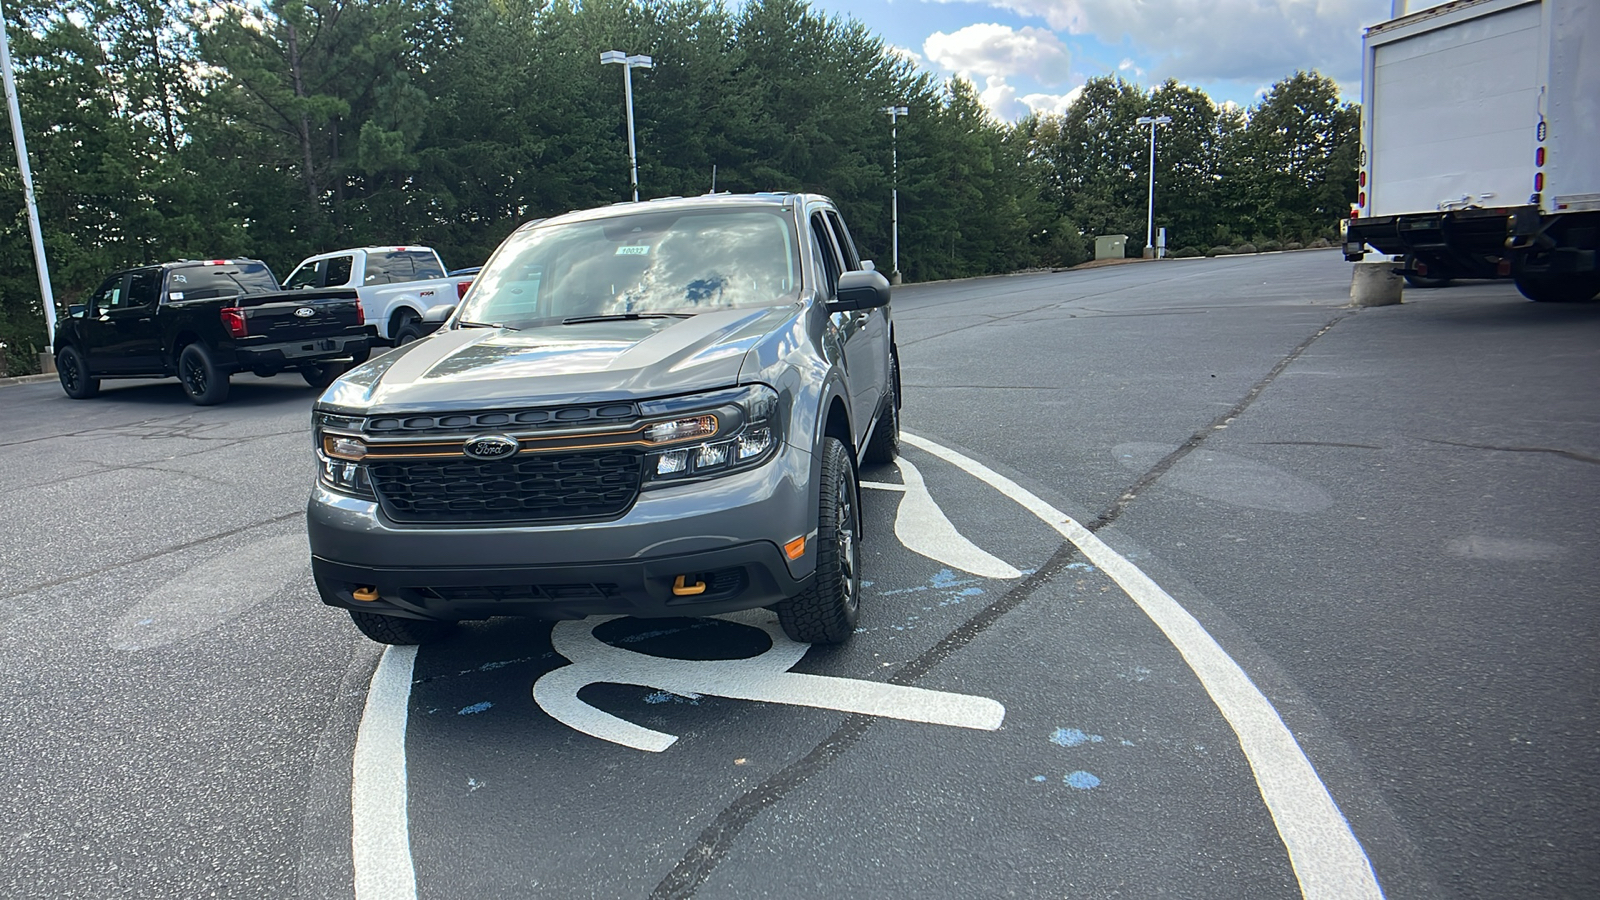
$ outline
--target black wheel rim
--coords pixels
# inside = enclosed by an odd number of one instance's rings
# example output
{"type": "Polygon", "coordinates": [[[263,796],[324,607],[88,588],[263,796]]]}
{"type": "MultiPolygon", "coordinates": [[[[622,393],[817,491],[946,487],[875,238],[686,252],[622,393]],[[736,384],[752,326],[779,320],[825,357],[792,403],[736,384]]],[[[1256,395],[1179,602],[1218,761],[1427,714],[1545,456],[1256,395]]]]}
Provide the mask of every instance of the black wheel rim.
{"type": "Polygon", "coordinates": [[[65,389],[70,393],[76,393],[79,388],[79,374],[76,363],[76,358],[69,354],[62,357],[58,367],[61,380],[65,389]]]}
{"type": "Polygon", "coordinates": [[[203,365],[191,355],[184,360],[184,382],[193,395],[203,395],[207,388],[207,376],[203,365]]]}
{"type": "Polygon", "coordinates": [[[853,485],[848,477],[839,479],[835,502],[835,538],[845,605],[848,609],[853,609],[858,605],[859,589],[859,568],[858,561],[859,545],[857,540],[853,485]]]}

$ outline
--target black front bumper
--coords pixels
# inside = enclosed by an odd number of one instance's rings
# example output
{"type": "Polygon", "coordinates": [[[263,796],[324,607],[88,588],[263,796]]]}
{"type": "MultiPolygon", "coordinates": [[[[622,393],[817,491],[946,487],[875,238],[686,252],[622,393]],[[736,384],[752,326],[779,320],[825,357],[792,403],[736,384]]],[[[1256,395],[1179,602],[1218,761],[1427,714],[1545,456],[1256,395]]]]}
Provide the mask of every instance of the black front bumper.
{"type": "Polygon", "coordinates": [[[778,546],[762,541],[697,553],[589,564],[454,568],[380,568],[348,564],[312,556],[313,573],[323,602],[333,606],[402,617],[445,620],[476,619],[498,616],[525,616],[548,619],[577,619],[590,615],[613,614],[643,617],[698,616],[769,606],[802,592],[812,578],[794,580],[778,546]],[[703,592],[678,596],[673,589],[680,576],[686,576],[685,585],[705,584],[703,592]],[[356,600],[357,588],[376,588],[377,600],[356,600]]]}

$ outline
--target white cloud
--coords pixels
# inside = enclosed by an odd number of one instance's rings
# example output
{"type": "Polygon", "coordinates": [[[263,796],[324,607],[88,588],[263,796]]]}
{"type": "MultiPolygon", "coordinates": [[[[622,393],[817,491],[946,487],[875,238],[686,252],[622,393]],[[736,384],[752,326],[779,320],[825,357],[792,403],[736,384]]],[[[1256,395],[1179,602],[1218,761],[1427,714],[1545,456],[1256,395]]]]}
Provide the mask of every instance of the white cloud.
{"type": "Polygon", "coordinates": [[[1044,29],[1028,27],[1019,30],[993,23],[981,23],[968,26],[950,34],[936,32],[924,41],[923,50],[929,59],[944,68],[972,79],[1014,76],[1024,76],[1045,85],[1062,84],[1068,80],[1070,65],[1070,51],[1054,33],[1044,29]]]}
{"type": "Polygon", "coordinates": [[[1152,67],[1157,78],[1175,77],[1189,82],[1215,80],[1277,81],[1298,69],[1315,69],[1344,82],[1360,78],[1360,38],[1363,27],[1388,18],[1391,0],[986,0],[988,5],[1045,21],[1054,30],[1093,36],[1106,44],[1119,45],[1126,37],[1137,49],[1157,54],[1161,60],[1152,67]]]}
{"type": "Polygon", "coordinates": [[[1036,93],[1025,95],[1019,98],[1020,102],[1036,113],[1047,114],[1064,115],[1072,103],[1076,101],[1084,89],[1081,85],[1063,94],[1058,95],[1041,93],[1036,93]]]}
{"type": "Polygon", "coordinates": [[[891,44],[885,44],[885,48],[888,52],[909,62],[916,66],[921,67],[925,64],[925,60],[922,55],[910,49],[891,44]]]}

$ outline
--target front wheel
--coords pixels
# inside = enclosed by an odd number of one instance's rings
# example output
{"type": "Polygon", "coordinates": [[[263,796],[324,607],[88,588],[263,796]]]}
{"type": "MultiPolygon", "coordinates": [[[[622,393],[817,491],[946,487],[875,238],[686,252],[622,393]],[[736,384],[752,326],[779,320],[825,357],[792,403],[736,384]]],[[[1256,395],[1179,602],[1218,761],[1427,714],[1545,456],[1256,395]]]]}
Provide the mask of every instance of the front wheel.
{"type": "Polygon", "coordinates": [[[59,379],[65,393],[72,399],[86,399],[94,397],[99,392],[100,380],[89,376],[86,361],[82,355],[75,347],[68,346],[62,348],[57,355],[56,364],[59,379]]]}
{"type": "Polygon", "coordinates": [[[196,342],[187,345],[180,351],[178,363],[179,379],[191,401],[198,405],[213,405],[227,400],[230,386],[229,374],[218,367],[209,349],[204,344],[196,342]]]}
{"type": "Polygon", "coordinates": [[[776,604],[775,609],[785,633],[793,640],[805,643],[835,644],[845,642],[854,632],[859,614],[860,588],[860,520],[857,505],[856,475],[849,451],[841,441],[830,436],[824,440],[816,543],[817,565],[812,585],[796,596],[776,604]]]}
{"type": "Polygon", "coordinates": [[[352,621],[365,636],[376,642],[394,645],[419,645],[437,642],[450,634],[454,629],[454,622],[420,620],[397,617],[357,610],[349,610],[352,621]]]}

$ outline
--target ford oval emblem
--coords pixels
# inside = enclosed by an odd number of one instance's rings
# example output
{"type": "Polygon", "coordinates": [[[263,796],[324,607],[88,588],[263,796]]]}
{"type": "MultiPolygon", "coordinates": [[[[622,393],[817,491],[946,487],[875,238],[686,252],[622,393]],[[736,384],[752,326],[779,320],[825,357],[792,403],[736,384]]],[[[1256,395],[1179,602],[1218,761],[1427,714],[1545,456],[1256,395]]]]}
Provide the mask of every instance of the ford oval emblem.
{"type": "Polygon", "coordinates": [[[471,439],[465,442],[463,450],[467,456],[483,460],[497,460],[509,457],[517,452],[521,445],[516,439],[505,435],[483,435],[471,439]]]}
{"type": "Polygon", "coordinates": [[[316,314],[316,310],[311,307],[301,307],[294,310],[293,315],[300,318],[308,318],[313,316],[316,314]]]}

